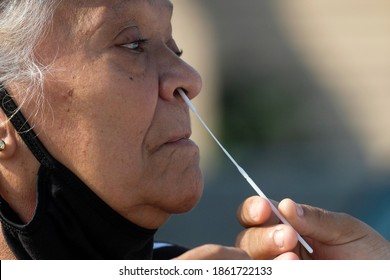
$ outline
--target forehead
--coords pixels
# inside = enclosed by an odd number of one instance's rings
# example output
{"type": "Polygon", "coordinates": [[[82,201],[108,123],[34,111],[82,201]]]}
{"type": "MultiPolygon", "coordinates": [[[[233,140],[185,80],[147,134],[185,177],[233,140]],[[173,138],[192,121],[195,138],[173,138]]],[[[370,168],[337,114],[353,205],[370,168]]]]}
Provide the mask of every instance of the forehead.
{"type": "Polygon", "coordinates": [[[156,21],[160,21],[164,19],[161,15],[167,15],[170,19],[173,9],[173,4],[168,0],[82,0],[66,0],[63,1],[60,9],[60,15],[59,20],[62,21],[68,19],[68,21],[74,24],[78,30],[89,30],[92,32],[103,25],[110,25],[120,24],[127,21],[136,20],[154,19],[156,21]],[[155,16],[157,12],[161,16],[155,16]]]}
{"type": "Polygon", "coordinates": [[[113,8],[118,10],[125,6],[130,5],[134,5],[147,4],[151,6],[159,6],[164,7],[169,10],[173,10],[173,4],[168,0],[80,0],[65,0],[67,1],[62,1],[62,4],[70,4],[73,6],[81,8],[84,7],[84,8],[99,7],[104,6],[113,8]]]}
{"type": "Polygon", "coordinates": [[[76,3],[76,6],[81,7],[108,7],[117,12],[132,6],[136,7],[145,6],[159,7],[166,10],[171,11],[173,10],[173,4],[168,0],[89,0],[77,1],[72,0],[76,3]]]}

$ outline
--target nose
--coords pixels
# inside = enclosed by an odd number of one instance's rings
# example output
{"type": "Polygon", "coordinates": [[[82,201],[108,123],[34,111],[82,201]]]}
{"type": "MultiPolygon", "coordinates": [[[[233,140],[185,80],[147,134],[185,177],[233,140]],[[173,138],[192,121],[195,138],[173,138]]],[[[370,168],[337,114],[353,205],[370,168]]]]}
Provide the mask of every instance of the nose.
{"type": "Polygon", "coordinates": [[[186,93],[189,99],[193,99],[199,94],[202,87],[202,81],[200,76],[198,72],[191,66],[184,61],[174,53],[170,51],[168,51],[165,58],[161,59],[159,66],[159,91],[160,97],[168,101],[174,99],[176,95],[176,90],[181,87],[186,93]]]}

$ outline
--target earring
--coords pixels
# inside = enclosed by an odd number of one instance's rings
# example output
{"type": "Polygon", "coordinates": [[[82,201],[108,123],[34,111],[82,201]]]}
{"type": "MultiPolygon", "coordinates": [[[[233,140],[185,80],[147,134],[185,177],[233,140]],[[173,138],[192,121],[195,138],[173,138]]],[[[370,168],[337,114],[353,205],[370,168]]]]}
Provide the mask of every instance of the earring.
{"type": "Polygon", "coordinates": [[[6,144],[4,140],[0,140],[0,152],[5,150],[6,146],[6,144]]]}

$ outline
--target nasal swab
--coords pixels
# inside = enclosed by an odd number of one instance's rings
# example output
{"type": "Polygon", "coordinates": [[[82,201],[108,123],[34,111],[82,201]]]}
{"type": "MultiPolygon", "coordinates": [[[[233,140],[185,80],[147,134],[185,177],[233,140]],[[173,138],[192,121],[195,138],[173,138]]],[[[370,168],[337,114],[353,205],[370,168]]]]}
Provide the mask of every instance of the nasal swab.
{"type": "MultiPolygon", "coordinates": [[[[191,110],[198,118],[202,124],[220,147],[226,155],[236,167],[241,174],[247,181],[257,193],[259,196],[267,200],[269,203],[273,212],[284,224],[292,227],[290,223],[283,217],[279,211],[261,190],[256,184],[249,176],[242,167],[241,168],[238,164],[218,140],[206,124],[200,116],[196,109],[185,93],[182,89],[178,89],[179,93],[185,102],[191,110]]],[[[302,245],[309,253],[313,253],[313,250],[307,242],[296,232],[299,241],[302,245]]]]}

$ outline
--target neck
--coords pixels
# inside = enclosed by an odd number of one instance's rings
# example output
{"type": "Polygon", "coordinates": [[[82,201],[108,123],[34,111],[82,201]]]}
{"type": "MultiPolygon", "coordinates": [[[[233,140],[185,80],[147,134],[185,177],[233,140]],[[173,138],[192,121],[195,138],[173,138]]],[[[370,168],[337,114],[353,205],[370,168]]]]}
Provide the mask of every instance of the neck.
{"type": "Polygon", "coordinates": [[[4,236],[2,231],[0,231],[0,260],[16,260],[16,258],[15,256],[10,249],[6,241],[5,240],[4,236]]]}

